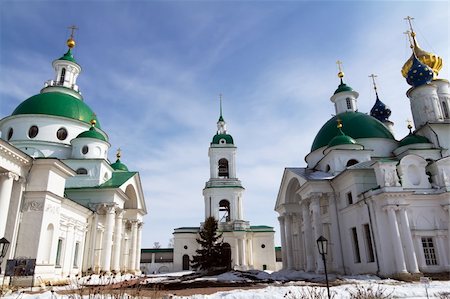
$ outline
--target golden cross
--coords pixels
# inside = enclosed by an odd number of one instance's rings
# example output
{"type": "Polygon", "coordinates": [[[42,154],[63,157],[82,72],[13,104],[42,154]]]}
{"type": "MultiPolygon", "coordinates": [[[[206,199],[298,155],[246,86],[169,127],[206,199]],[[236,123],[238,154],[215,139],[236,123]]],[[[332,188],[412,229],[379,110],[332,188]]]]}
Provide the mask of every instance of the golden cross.
{"type": "Polygon", "coordinates": [[[339,59],[336,63],[338,66],[339,72],[342,72],[342,64],[343,64],[339,59]]]}
{"type": "Polygon", "coordinates": [[[70,29],[71,29],[71,33],[70,38],[73,39],[74,31],[80,29],[74,25],[71,26],[67,28],[70,29]]]}
{"type": "Polygon", "coordinates": [[[406,19],[409,24],[411,32],[415,32],[414,31],[412,27],[412,23],[411,21],[415,18],[408,16],[405,18],[404,19],[405,21],[406,19]]]}
{"type": "Polygon", "coordinates": [[[121,156],[121,150],[122,149],[118,148],[116,156],[119,160],[121,156]]]}
{"type": "Polygon", "coordinates": [[[372,80],[375,92],[377,92],[377,88],[376,84],[375,79],[377,76],[378,75],[372,74],[368,76],[372,78],[372,80]]]}
{"type": "Polygon", "coordinates": [[[412,124],[412,123],[410,119],[407,119],[406,121],[407,123],[407,127],[410,131],[411,134],[412,124]]]}
{"type": "Polygon", "coordinates": [[[220,106],[220,116],[222,116],[222,93],[219,94],[220,106]]]}
{"type": "Polygon", "coordinates": [[[342,128],[343,124],[342,126],[342,120],[338,118],[337,121],[337,128],[340,128],[338,129],[342,128]]]}

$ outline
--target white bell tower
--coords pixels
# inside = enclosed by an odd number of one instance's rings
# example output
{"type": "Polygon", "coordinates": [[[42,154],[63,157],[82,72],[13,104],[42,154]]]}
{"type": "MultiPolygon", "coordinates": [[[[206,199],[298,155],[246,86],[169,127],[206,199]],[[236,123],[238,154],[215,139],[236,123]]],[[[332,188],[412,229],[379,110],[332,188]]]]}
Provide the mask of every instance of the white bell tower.
{"type": "Polygon", "coordinates": [[[239,179],[236,176],[236,149],[232,136],[227,133],[226,127],[226,123],[222,115],[222,105],[220,100],[220,116],[217,124],[218,130],[211,143],[209,148],[210,170],[210,179],[206,183],[203,193],[205,204],[205,218],[212,216],[219,222],[219,227],[229,230],[244,229],[248,226],[248,222],[244,221],[242,198],[244,190],[239,179]]]}

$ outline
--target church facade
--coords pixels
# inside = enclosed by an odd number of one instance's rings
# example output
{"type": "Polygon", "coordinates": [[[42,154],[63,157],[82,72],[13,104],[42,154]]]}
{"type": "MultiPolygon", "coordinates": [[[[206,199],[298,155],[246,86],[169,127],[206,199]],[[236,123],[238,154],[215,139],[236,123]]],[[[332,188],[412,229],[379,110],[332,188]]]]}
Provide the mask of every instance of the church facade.
{"type": "Polygon", "coordinates": [[[313,141],[310,153],[305,158],[307,167],[285,168],[275,207],[279,217],[283,256],[283,268],[317,272],[324,272],[324,266],[315,241],[322,235],[328,240],[327,269],[332,272],[349,274],[370,273],[384,276],[409,275],[430,272],[450,271],[450,100],[449,81],[437,77],[442,65],[442,58],[420,48],[411,26],[410,36],[413,53],[402,69],[402,73],[411,87],[406,94],[409,99],[415,129],[409,124],[410,133],[399,141],[394,138],[389,118],[391,111],[377,96],[375,81],[376,102],[369,115],[359,112],[357,106],[358,93],[343,82],[344,72],[339,72],[341,83],[331,97],[331,102],[335,105],[336,115],[324,124],[313,141]]]}
{"type": "Polygon", "coordinates": [[[84,101],[76,81],[82,70],[72,53],[75,42],[72,35],[67,42],[68,50],[62,57],[53,61],[54,79],[48,81],[40,92],[24,101],[9,115],[0,120],[0,235],[11,243],[1,266],[3,276],[7,267],[11,273],[14,264],[7,264],[7,260],[34,260],[35,266],[33,273],[41,282],[79,274],[94,273],[138,273],[141,248],[141,231],[146,208],[139,172],[130,171],[120,160],[120,150],[115,163],[110,163],[107,158],[110,145],[107,134],[103,131],[96,116],[84,101]]]}
{"type": "MultiPolygon", "coordinates": [[[[218,221],[219,230],[222,234],[223,240],[230,249],[230,264],[233,269],[242,270],[254,269],[263,270],[276,270],[274,236],[273,227],[263,225],[259,226],[251,226],[249,222],[245,220],[243,209],[243,198],[244,188],[236,175],[236,156],[237,148],[231,135],[227,133],[226,123],[222,116],[222,110],[217,125],[218,129],[209,146],[210,178],[206,183],[203,191],[205,214],[205,219],[212,216],[218,221]]],[[[173,271],[190,270],[190,262],[200,246],[196,241],[200,227],[182,227],[174,229],[173,271]]]]}

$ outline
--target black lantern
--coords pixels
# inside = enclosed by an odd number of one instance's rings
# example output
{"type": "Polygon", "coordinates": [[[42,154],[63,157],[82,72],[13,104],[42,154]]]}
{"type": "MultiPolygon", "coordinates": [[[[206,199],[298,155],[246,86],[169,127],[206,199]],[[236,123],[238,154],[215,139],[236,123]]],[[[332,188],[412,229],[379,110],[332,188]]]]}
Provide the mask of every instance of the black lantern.
{"type": "Polygon", "coordinates": [[[322,236],[321,236],[317,239],[316,243],[317,241],[318,250],[321,255],[326,255],[327,253],[327,246],[328,240],[322,236]]]}
{"type": "Polygon", "coordinates": [[[317,244],[318,250],[322,257],[324,265],[325,279],[326,277],[327,294],[329,299],[332,297],[330,297],[329,284],[327,271],[326,264],[326,259],[325,255],[327,254],[327,246],[328,240],[322,236],[321,236],[316,240],[317,244]]]}

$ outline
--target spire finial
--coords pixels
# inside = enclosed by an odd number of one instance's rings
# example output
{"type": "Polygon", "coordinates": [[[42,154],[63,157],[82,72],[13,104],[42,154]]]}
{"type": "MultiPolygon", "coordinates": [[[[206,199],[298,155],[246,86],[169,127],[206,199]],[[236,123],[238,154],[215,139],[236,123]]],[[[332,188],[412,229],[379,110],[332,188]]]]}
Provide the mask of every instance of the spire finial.
{"type": "Polygon", "coordinates": [[[340,78],[341,84],[343,83],[343,79],[342,79],[344,76],[343,68],[342,67],[343,63],[339,60],[337,60],[336,63],[338,67],[339,71],[337,75],[340,78]]]}
{"type": "Polygon", "coordinates": [[[342,122],[342,120],[338,118],[337,121],[337,128],[340,129],[343,127],[342,122]]]}
{"type": "Polygon", "coordinates": [[[409,129],[409,133],[412,134],[412,127],[413,129],[412,123],[410,119],[408,119],[406,120],[407,124],[407,128],[409,129]]]}
{"type": "Polygon", "coordinates": [[[117,150],[116,156],[118,160],[121,158],[121,150],[119,147],[117,150]]]}
{"type": "Polygon", "coordinates": [[[69,39],[67,41],[67,45],[71,50],[75,45],[74,34],[75,30],[79,30],[78,29],[75,25],[73,25],[67,28],[71,30],[71,33],[69,39]]]}
{"type": "Polygon", "coordinates": [[[403,19],[405,20],[408,22],[410,29],[411,35],[414,36],[415,36],[414,29],[413,31],[412,22],[410,21],[414,20],[414,18],[410,16],[408,16],[403,19]]]}
{"type": "Polygon", "coordinates": [[[222,118],[222,95],[223,97],[222,93],[219,94],[220,106],[220,118],[222,118]]]}
{"type": "Polygon", "coordinates": [[[375,79],[377,76],[378,75],[372,74],[368,76],[371,78],[372,78],[373,86],[377,99],[378,97],[377,88],[376,84],[375,79]]]}
{"type": "Polygon", "coordinates": [[[90,121],[91,127],[95,127],[96,123],[96,120],[95,119],[91,119],[90,121]]]}

